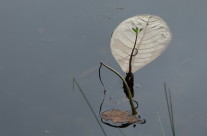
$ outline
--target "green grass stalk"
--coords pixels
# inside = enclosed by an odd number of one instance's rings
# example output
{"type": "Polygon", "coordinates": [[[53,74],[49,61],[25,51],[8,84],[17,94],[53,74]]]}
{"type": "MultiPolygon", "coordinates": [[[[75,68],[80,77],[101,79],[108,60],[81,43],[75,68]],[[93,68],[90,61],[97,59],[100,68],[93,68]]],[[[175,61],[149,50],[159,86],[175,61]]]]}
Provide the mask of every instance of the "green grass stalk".
{"type": "Polygon", "coordinates": [[[167,90],[166,84],[164,81],[164,88],[165,96],[167,104],[168,111],[170,122],[171,129],[172,133],[173,136],[176,136],[174,124],[174,118],[173,111],[172,102],[171,93],[170,89],[167,90]]]}
{"type": "Polygon", "coordinates": [[[73,90],[75,85],[76,85],[81,93],[83,97],[91,111],[96,120],[104,135],[104,136],[108,136],[107,135],[104,129],[98,119],[89,101],[83,91],[78,83],[74,77],[73,80],[73,90]]]}

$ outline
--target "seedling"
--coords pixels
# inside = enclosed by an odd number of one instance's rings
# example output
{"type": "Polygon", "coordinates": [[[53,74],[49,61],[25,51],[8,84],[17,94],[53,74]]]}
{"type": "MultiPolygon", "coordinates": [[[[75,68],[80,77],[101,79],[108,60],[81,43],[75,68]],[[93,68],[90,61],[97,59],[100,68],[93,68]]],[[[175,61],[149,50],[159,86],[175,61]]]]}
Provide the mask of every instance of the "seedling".
{"type": "MultiPolygon", "coordinates": [[[[123,86],[124,92],[126,96],[129,100],[131,107],[131,115],[133,116],[137,114],[136,107],[133,102],[134,92],[134,73],[141,68],[155,59],[165,50],[169,43],[171,39],[171,34],[167,25],[161,18],[156,16],[150,15],[138,15],[140,16],[135,16],[126,20],[119,24],[112,34],[110,46],[111,48],[111,52],[123,71],[126,73],[126,77],[124,79],[117,71],[112,68],[101,62],[99,73],[100,80],[103,85],[100,74],[100,70],[102,65],[109,69],[121,78],[123,82],[123,86]]],[[[110,120],[113,122],[114,120],[107,117],[102,116],[102,119],[110,120]]],[[[138,116],[139,121],[141,120],[138,116]]],[[[115,111],[111,111],[111,113],[114,112],[115,111]]],[[[113,114],[108,114],[111,116],[113,114]]],[[[101,105],[102,107],[103,101],[101,105]]]]}

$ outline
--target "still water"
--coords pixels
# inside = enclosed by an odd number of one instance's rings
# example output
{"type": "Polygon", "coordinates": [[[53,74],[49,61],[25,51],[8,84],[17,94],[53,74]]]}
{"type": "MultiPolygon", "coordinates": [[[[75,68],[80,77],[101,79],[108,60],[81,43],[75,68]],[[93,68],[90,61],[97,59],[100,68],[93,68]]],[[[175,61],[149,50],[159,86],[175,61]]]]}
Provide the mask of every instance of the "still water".
{"type": "MultiPolygon", "coordinates": [[[[103,1],[87,0],[89,1],[71,0],[20,0],[16,1],[6,0],[0,0],[0,136],[38,136],[42,135],[59,136],[69,136],[84,135],[88,136],[99,135],[103,135],[96,121],[77,88],[72,92],[72,79],[75,77],[86,94],[94,109],[98,117],[99,106],[103,97],[103,88],[98,79],[98,68],[101,61],[111,66],[121,73],[121,70],[111,54],[109,46],[111,34],[116,26],[125,19],[140,14],[153,14],[159,16],[165,20],[171,29],[172,35],[172,42],[164,53],[156,60],[135,73],[135,91],[135,99],[139,101],[139,114],[148,121],[146,124],[122,129],[127,136],[137,135],[148,136],[158,136],[162,135],[157,116],[157,112],[159,112],[164,128],[166,135],[170,135],[170,128],[163,86],[164,80],[171,89],[173,103],[176,134],[184,136],[206,135],[207,95],[206,89],[207,75],[205,71],[207,67],[207,52],[207,44],[206,31],[207,17],[206,0],[200,0],[196,1],[190,0],[176,0],[172,1],[160,0],[142,0],[138,1],[132,0],[126,1],[122,0],[118,1],[107,0],[103,1]]],[[[122,82],[108,70],[103,70],[103,79],[107,87],[112,93],[123,92],[122,87],[122,82]]],[[[104,128],[108,135],[121,135],[120,130],[103,125],[104,128]]]]}

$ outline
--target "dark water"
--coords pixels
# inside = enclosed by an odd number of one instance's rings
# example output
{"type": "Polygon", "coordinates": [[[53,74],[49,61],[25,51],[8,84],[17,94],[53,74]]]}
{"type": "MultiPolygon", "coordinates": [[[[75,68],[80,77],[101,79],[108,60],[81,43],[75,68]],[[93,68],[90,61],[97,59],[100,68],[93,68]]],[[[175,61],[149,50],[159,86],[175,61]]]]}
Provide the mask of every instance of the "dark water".
{"type": "MultiPolygon", "coordinates": [[[[206,88],[207,76],[205,69],[207,68],[207,40],[206,35],[207,27],[206,0],[175,0],[171,1],[161,0],[145,0],[113,1],[108,0],[100,1],[90,0],[86,1],[74,0],[20,0],[16,1],[12,0],[0,0],[0,136],[42,136],[46,135],[55,136],[67,136],[84,135],[88,136],[97,135],[103,135],[93,116],[78,90],[72,91],[72,78],[75,76],[98,114],[99,105],[103,97],[103,89],[98,79],[98,72],[97,68],[101,60],[121,72],[120,68],[112,56],[109,48],[110,36],[115,27],[122,21],[138,14],[153,14],[162,17],[168,24],[173,35],[173,39],[168,49],[155,61],[135,73],[135,84],[139,85],[140,89],[135,89],[135,98],[139,101],[140,105],[139,111],[141,116],[147,120],[146,125],[139,125],[135,128],[131,127],[122,130],[129,136],[135,135],[154,136],[158,136],[162,135],[157,116],[157,112],[159,112],[167,136],[170,134],[170,129],[166,105],[164,96],[163,83],[165,80],[172,91],[175,123],[175,127],[177,135],[187,136],[206,135],[207,110],[207,90],[206,88]]],[[[103,78],[109,89],[113,90],[122,90],[120,81],[107,70],[103,70],[103,78]]],[[[118,129],[111,128],[103,125],[108,135],[121,135],[118,129]]]]}

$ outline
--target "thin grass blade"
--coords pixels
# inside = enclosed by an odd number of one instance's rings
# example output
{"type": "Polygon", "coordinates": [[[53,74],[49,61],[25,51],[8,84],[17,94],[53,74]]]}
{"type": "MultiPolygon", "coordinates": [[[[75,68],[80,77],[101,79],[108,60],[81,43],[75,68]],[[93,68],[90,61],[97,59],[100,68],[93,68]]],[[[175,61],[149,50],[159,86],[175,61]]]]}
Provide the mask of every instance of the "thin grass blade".
{"type": "Polygon", "coordinates": [[[119,130],[122,136],[126,136],[124,132],[123,132],[121,128],[119,128],[119,130]]]}
{"type": "Polygon", "coordinates": [[[158,112],[157,111],[157,115],[160,126],[163,136],[165,136],[165,134],[161,120],[158,112]]]}
{"type": "Polygon", "coordinates": [[[171,129],[172,133],[173,136],[175,136],[175,132],[174,121],[173,111],[172,104],[172,100],[170,90],[169,88],[167,92],[167,89],[165,81],[164,83],[164,88],[165,96],[167,104],[168,111],[170,122],[171,129]]]}
{"type": "Polygon", "coordinates": [[[108,136],[107,135],[104,129],[98,119],[89,101],[83,91],[78,83],[74,77],[73,80],[73,88],[75,84],[76,85],[81,93],[83,97],[91,111],[96,120],[102,131],[104,135],[104,136],[108,136]]]}
{"type": "Polygon", "coordinates": [[[174,121],[173,109],[172,104],[171,92],[169,88],[168,90],[169,94],[169,102],[170,106],[169,104],[170,108],[171,115],[171,119],[172,123],[171,121],[172,126],[172,130],[173,136],[175,136],[175,132],[174,121]]]}

